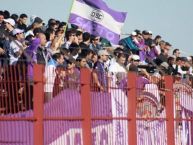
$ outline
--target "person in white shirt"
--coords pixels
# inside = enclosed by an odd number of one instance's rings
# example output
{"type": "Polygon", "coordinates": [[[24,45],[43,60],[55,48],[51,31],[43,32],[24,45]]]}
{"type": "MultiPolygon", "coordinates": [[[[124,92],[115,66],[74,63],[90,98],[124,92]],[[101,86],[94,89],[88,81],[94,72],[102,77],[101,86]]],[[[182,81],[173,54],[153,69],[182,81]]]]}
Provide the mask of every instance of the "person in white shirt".
{"type": "Polygon", "coordinates": [[[17,29],[17,28],[12,31],[13,36],[15,39],[11,41],[9,50],[10,64],[11,65],[12,65],[16,64],[18,60],[22,54],[24,50],[27,47],[23,44],[24,38],[23,30],[17,29]]]}
{"type": "MultiPolygon", "coordinates": [[[[122,80],[126,80],[127,76],[127,72],[124,65],[126,60],[126,56],[124,54],[120,53],[117,58],[117,61],[111,64],[109,68],[109,72],[111,77],[110,87],[111,99],[112,113],[112,117],[127,117],[128,109],[127,100],[127,96],[124,91],[124,87],[120,87],[122,80]]],[[[128,142],[128,138],[127,121],[125,120],[113,120],[112,127],[113,125],[113,145],[121,144],[125,144],[128,142]]]]}
{"type": "Polygon", "coordinates": [[[45,83],[44,87],[45,97],[44,102],[48,102],[49,101],[53,98],[53,94],[54,82],[57,74],[56,73],[56,68],[59,64],[63,64],[64,60],[64,56],[60,53],[57,53],[53,55],[51,59],[50,59],[48,63],[45,67],[45,75],[44,73],[46,83],[45,83]]]}
{"type": "Polygon", "coordinates": [[[111,64],[110,64],[109,68],[109,72],[113,74],[116,74],[121,72],[126,73],[127,72],[125,68],[124,64],[126,60],[126,58],[125,54],[121,53],[120,53],[117,58],[117,61],[111,64]]]}

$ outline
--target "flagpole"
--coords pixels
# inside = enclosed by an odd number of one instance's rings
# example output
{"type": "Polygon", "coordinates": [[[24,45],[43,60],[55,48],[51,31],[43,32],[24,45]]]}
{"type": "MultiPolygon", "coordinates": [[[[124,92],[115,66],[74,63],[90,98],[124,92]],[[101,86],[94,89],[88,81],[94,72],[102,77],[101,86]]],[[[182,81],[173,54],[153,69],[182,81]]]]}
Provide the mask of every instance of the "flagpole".
{"type": "Polygon", "coordinates": [[[71,6],[70,11],[68,16],[66,28],[65,26],[64,31],[64,35],[66,33],[67,27],[69,23],[68,21],[69,21],[70,16],[73,6],[73,5],[75,1],[76,0],[73,0],[71,6]]]}

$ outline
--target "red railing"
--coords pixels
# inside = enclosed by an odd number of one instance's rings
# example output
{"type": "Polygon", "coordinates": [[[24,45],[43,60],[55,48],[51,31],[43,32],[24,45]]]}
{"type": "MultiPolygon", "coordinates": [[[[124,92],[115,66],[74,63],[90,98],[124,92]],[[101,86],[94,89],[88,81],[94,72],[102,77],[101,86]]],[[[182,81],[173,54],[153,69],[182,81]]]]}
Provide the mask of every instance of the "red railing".
{"type": "Polygon", "coordinates": [[[110,145],[150,145],[159,144],[176,145],[180,144],[189,145],[193,144],[193,113],[193,98],[191,86],[169,76],[158,77],[152,76],[147,79],[134,73],[128,73],[128,75],[118,75],[122,80],[118,82],[113,81],[111,76],[107,74],[103,76],[98,75],[98,80],[106,83],[101,91],[96,84],[96,79],[93,78],[93,73],[86,69],[82,69],[80,74],[77,69],[74,74],[67,70],[56,70],[56,75],[54,79],[53,90],[54,95],[49,101],[45,100],[45,88],[46,80],[44,72],[44,66],[38,65],[34,65],[33,80],[29,79],[27,70],[25,66],[15,66],[5,67],[0,69],[1,76],[0,91],[0,144],[5,145],[11,144],[40,145],[69,145],[97,145],[101,144],[110,145]]]}

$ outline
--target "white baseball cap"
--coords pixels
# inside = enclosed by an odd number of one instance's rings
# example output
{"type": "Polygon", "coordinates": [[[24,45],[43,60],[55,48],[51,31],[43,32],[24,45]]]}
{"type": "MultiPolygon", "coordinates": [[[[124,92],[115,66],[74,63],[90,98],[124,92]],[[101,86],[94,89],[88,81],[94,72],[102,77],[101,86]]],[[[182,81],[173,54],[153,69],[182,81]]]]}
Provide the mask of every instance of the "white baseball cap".
{"type": "Polygon", "coordinates": [[[140,60],[140,57],[137,55],[132,55],[132,59],[138,61],[136,60],[140,60]]]}
{"type": "Polygon", "coordinates": [[[15,26],[15,21],[11,18],[7,18],[9,19],[4,19],[3,21],[12,25],[13,26],[15,26]]]}
{"type": "Polygon", "coordinates": [[[136,36],[137,34],[135,31],[131,33],[132,36],[136,36]]]}
{"type": "Polygon", "coordinates": [[[13,30],[12,33],[14,35],[21,33],[25,32],[24,31],[20,29],[17,28],[13,30]]]}

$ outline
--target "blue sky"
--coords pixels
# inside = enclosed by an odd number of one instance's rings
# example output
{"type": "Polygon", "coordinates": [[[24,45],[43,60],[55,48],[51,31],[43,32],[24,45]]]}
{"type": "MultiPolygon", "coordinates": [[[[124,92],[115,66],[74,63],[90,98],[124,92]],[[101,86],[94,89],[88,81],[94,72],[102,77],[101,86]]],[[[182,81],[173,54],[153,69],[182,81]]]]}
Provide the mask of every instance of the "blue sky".
{"type": "MultiPolygon", "coordinates": [[[[112,8],[120,11],[124,11],[128,13],[126,21],[123,29],[123,33],[131,33],[134,29],[147,30],[151,30],[154,35],[160,34],[164,40],[168,41],[172,44],[174,48],[179,48],[184,56],[193,55],[193,15],[192,17],[193,11],[193,0],[142,0],[138,1],[134,0],[103,0],[112,8]]],[[[0,9],[3,10],[7,9],[12,13],[19,13],[17,14],[25,13],[29,15],[36,15],[42,18],[46,21],[50,18],[54,18],[58,19],[62,21],[67,21],[72,2],[73,0],[28,0],[1,0],[0,5],[0,9]]]]}

